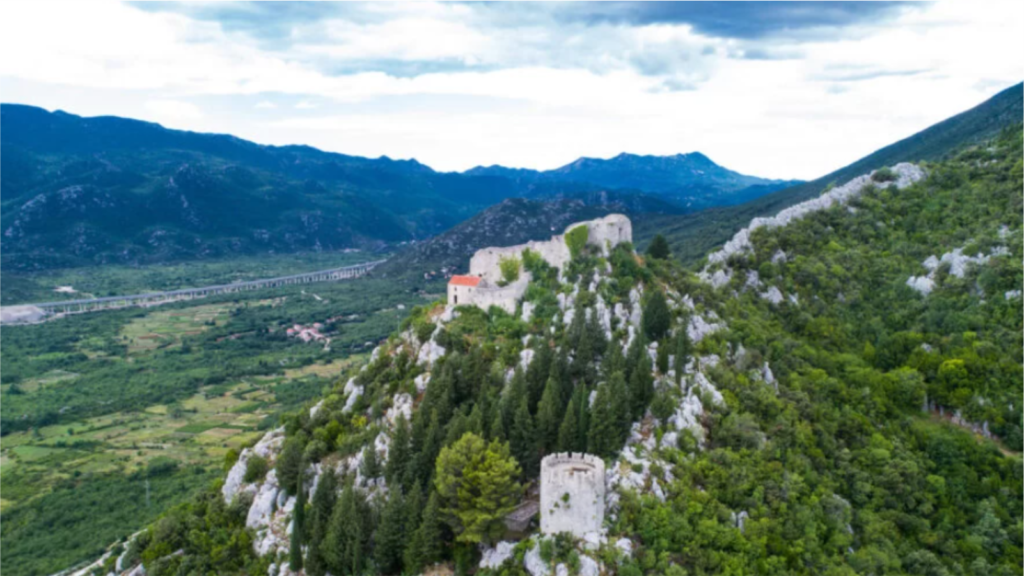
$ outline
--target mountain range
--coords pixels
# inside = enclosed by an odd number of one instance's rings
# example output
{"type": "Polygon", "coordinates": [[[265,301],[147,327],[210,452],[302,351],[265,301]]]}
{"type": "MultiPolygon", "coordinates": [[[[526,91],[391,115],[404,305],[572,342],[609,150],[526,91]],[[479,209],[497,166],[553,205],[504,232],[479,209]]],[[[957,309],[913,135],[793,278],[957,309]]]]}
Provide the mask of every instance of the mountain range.
{"type": "Polygon", "coordinates": [[[582,159],[560,169],[544,173],[494,167],[458,173],[440,173],[414,160],[373,159],[321,151],[307,146],[263,146],[228,135],[206,134],[167,129],[157,124],[116,117],[89,118],[22,105],[0,104],[3,211],[0,223],[4,267],[12,271],[114,263],[150,263],[234,254],[370,248],[430,237],[507,198],[568,199],[601,204],[613,190],[617,204],[637,213],[677,214],[705,207],[730,204],[783,187],[787,183],[741,175],[719,166],[698,153],[668,157],[621,155],[610,160],[582,159]]]}

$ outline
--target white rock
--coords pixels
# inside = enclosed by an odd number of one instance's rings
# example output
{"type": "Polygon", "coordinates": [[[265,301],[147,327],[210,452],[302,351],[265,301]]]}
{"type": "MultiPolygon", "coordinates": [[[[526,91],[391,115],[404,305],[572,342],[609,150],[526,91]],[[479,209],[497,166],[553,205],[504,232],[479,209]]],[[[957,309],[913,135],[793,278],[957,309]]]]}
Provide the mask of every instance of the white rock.
{"type": "Polygon", "coordinates": [[[414,380],[414,382],[417,392],[421,393],[425,391],[430,378],[430,373],[429,372],[418,375],[414,380]]]}
{"type": "Polygon", "coordinates": [[[750,239],[752,231],[762,227],[777,227],[784,226],[811,213],[827,209],[838,204],[845,204],[860,195],[869,185],[878,186],[894,186],[898,189],[904,189],[925,176],[925,172],[918,166],[908,163],[901,163],[891,168],[897,178],[894,183],[882,184],[872,181],[870,173],[853,179],[845,184],[828,191],[817,197],[784,209],[774,216],[754,218],[748,227],[739,231],[719,250],[710,254],[708,258],[708,264],[723,263],[732,255],[746,252],[752,247],[750,239]]]}
{"type": "Polygon", "coordinates": [[[523,302],[522,309],[522,320],[528,323],[532,318],[533,312],[536,306],[531,302],[523,302]]]}
{"type": "Polygon", "coordinates": [[[784,297],[781,291],[775,286],[771,286],[766,291],[761,293],[760,297],[767,300],[773,304],[778,305],[784,301],[784,297]]]}
{"type": "Polygon", "coordinates": [[[687,333],[691,341],[695,344],[699,342],[705,337],[725,327],[724,325],[706,321],[701,315],[692,315],[687,328],[687,333]]]}
{"type": "Polygon", "coordinates": [[[524,555],[524,565],[528,572],[533,576],[548,576],[550,571],[546,563],[541,559],[540,554],[539,545],[535,545],[524,555]]]}
{"type": "Polygon", "coordinates": [[[907,280],[906,284],[911,288],[926,296],[934,289],[934,281],[929,277],[923,277],[912,276],[907,280]]]}
{"type": "Polygon", "coordinates": [[[1005,300],[1018,299],[1022,297],[1022,292],[1019,288],[1015,290],[1011,290],[1004,293],[1005,300]]]}
{"type": "Polygon", "coordinates": [[[620,550],[627,556],[631,556],[633,547],[631,541],[627,538],[622,538],[616,541],[615,546],[620,550]]]}
{"type": "Polygon", "coordinates": [[[399,415],[403,415],[408,422],[412,419],[413,399],[408,393],[401,393],[396,395],[393,399],[392,407],[389,408],[385,416],[388,421],[392,426],[399,415]]]}
{"type": "Polygon", "coordinates": [[[588,556],[582,555],[580,557],[580,565],[579,576],[600,576],[600,568],[598,563],[593,559],[588,556]]]}
{"type": "Polygon", "coordinates": [[[556,564],[555,576],[570,576],[569,570],[567,566],[563,563],[556,564]]]}
{"type": "Polygon", "coordinates": [[[260,487],[248,512],[246,522],[246,527],[255,529],[269,525],[271,515],[274,509],[280,489],[276,477],[276,470],[271,469],[268,473],[263,483],[260,487]]]}
{"type": "Polygon", "coordinates": [[[533,360],[535,353],[533,349],[528,348],[520,351],[520,358],[519,365],[521,369],[525,371],[533,360]]]}
{"type": "Polygon", "coordinates": [[[320,400],[319,402],[310,408],[309,415],[310,419],[314,419],[321,409],[324,403],[324,400],[320,400]]]}
{"type": "Polygon", "coordinates": [[[789,260],[785,252],[780,249],[773,254],[771,261],[774,264],[778,264],[785,263],[789,260]]]}
{"type": "Polygon", "coordinates": [[[487,548],[483,550],[479,568],[486,568],[495,569],[502,565],[507,559],[511,557],[515,546],[514,542],[500,541],[492,548],[487,548]]]}
{"type": "Polygon", "coordinates": [[[347,413],[351,411],[359,397],[363,394],[363,386],[354,386],[350,393],[342,410],[343,413],[347,413]]]}

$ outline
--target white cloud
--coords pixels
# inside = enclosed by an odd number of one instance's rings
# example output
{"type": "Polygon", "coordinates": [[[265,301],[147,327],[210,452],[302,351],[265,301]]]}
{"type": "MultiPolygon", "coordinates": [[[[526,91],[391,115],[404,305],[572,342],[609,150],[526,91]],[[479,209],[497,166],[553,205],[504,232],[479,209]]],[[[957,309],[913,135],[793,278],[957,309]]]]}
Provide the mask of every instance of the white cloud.
{"type": "Polygon", "coordinates": [[[145,108],[158,116],[158,117],[173,120],[192,120],[201,119],[203,115],[199,107],[191,103],[175,100],[150,100],[145,103],[145,108]]]}
{"type": "Polygon", "coordinates": [[[904,12],[898,21],[877,28],[865,25],[849,38],[796,44],[775,40],[759,47],[766,53],[791,55],[791,59],[761,60],[733,58],[760,46],[697,34],[687,25],[553,24],[541,17],[500,24],[482,23],[471,5],[426,3],[369,5],[378,17],[363,25],[330,18],[293,31],[289,47],[266,48],[247,37],[177,14],[146,12],[120,3],[6,3],[0,10],[0,51],[25,57],[0,59],[0,80],[17,91],[18,100],[79,113],[132,114],[195,130],[226,131],[265,143],[304,143],[351,154],[416,158],[441,170],[496,163],[549,169],[583,155],[606,157],[622,152],[669,154],[699,150],[729,168],[766,177],[816,177],[969,107],[1024,77],[1024,65],[1016,56],[1024,26],[1024,2],[989,4],[982,10],[964,3],[943,2],[904,12]],[[318,118],[304,116],[271,121],[248,113],[273,106],[270,95],[296,99],[295,110],[317,109],[318,118]],[[919,71],[913,75],[890,75],[894,71],[919,71]]]}
{"type": "Polygon", "coordinates": [[[257,103],[253,108],[260,109],[276,109],[277,105],[272,102],[264,100],[257,103]]]}

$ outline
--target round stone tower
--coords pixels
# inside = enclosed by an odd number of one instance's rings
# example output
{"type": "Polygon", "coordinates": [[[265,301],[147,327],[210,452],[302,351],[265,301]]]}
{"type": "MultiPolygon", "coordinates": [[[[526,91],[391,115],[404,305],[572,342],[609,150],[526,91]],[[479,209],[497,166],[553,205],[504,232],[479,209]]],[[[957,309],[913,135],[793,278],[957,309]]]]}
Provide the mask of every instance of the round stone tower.
{"type": "Polygon", "coordinates": [[[589,532],[600,532],[603,522],[605,503],[605,467],[602,459],[594,455],[579,453],[555,453],[547,456],[541,461],[540,487],[541,531],[547,535],[566,531],[580,538],[589,532]]]}

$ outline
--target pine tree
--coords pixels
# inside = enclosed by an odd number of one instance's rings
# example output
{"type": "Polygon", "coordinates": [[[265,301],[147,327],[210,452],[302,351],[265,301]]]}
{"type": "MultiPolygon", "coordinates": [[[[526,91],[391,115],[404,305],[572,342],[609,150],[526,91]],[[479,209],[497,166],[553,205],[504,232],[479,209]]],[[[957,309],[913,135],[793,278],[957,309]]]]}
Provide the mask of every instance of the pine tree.
{"type": "Polygon", "coordinates": [[[539,457],[537,435],[533,420],[527,406],[527,400],[524,396],[519,403],[514,415],[510,437],[512,452],[516,459],[521,465],[526,477],[534,477],[539,470],[539,457]]]}
{"type": "Polygon", "coordinates": [[[476,435],[467,433],[454,444],[443,449],[437,460],[435,482],[443,516],[454,531],[458,542],[468,544],[491,543],[505,532],[504,518],[515,508],[521,495],[521,485],[515,480],[521,475],[521,471],[507,444],[493,441],[489,444],[476,435]]]}
{"type": "Polygon", "coordinates": [[[326,562],[321,552],[320,547],[327,533],[335,504],[336,500],[337,482],[336,476],[331,469],[327,469],[321,476],[311,502],[311,509],[307,525],[308,548],[305,564],[307,576],[324,576],[327,570],[326,562]]]}
{"type": "Polygon", "coordinates": [[[660,289],[655,289],[652,294],[648,297],[646,304],[643,309],[641,324],[645,334],[650,341],[657,341],[662,339],[668,331],[671,325],[672,317],[667,302],[663,293],[660,289]]]}
{"type": "Polygon", "coordinates": [[[396,418],[389,449],[389,453],[384,472],[385,477],[389,486],[393,486],[403,484],[411,455],[411,451],[408,422],[402,413],[396,418]]]}
{"type": "Polygon", "coordinates": [[[503,441],[507,440],[507,429],[504,418],[504,413],[499,402],[492,410],[492,417],[489,430],[489,439],[503,441]]]}
{"type": "Polygon", "coordinates": [[[659,259],[663,260],[669,258],[671,254],[670,246],[664,236],[657,234],[652,240],[646,252],[648,256],[654,259],[659,259]]]}
{"type": "Polygon", "coordinates": [[[442,525],[439,500],[437,493],[432,491],[417,528],[413,534],[405,553],[405,569],[408,573],[419,574],[427,567],[442,560],[444,556],[444,531],[442,525]]]}
{"type": "Polygon", "coordinates": [[[560,425],[563,419],[564,409],[561,400],[561,394],[560,385],[554,379],[549,378],[538,407],[537,414],[537,424],[540,443],[543,451],[548,452],[556,449],[560,425]]]}
{"type": "Polygon", "coordinates": [[[380,524],[375,533],[374,555],[379,571],[384,574],[396,574],[400,572],[402,567],[402,560],[405,549],[406,539],[406,530],[405,525],[406,519],[405,500],[400,489],[392,489],[390,493],[382,514],[380,524]]]}
{"type": "Polygon", "coordinates": [[[306,501],[303,475],[301,471],[297,480],[296,495],[296,500],[293,511],[293,522],[289,555],[289,566],[292,571],[298,571],[302,569],[303,565],[303,556],[302,552],[303,538],[306,529],[305,522],[305,505],[306,501]]]}

